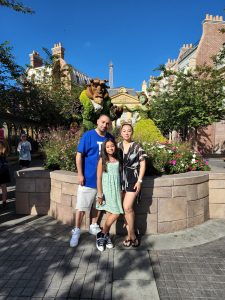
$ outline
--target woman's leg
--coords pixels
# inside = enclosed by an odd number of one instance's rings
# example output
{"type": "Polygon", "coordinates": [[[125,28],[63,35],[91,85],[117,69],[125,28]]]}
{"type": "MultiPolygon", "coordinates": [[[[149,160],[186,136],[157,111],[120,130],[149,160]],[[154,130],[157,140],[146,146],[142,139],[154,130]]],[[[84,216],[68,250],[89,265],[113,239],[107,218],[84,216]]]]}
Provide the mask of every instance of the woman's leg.
{"type": "Polygon", "coordinates": [[[6,184],[2,184],[1,186],[2,190],[2,199],[3,203],[5,203],[6,205],[7,195],[7,191],[6,184]]]}
{"type": "Polygon", "coordinates": [[[106,212],[106,220],[104,225],[103,228],[102,232],[105,234],[109,233],[111,227],[114,222],[118,219],[119,215],[120,214],[115,214],[108,212],[106,212]]]}
{"type": "Polygon", "coordinates": [[[136,193],[134,192],[126,192],[123,201],[123,205],[125,216],[125,218],[127,225],[126,227],[128,232],[128,240],[135,240],[136,237],[134,227],[134,221],[135,217],[133,207],[134,202],[136,197],[136,193]]]}

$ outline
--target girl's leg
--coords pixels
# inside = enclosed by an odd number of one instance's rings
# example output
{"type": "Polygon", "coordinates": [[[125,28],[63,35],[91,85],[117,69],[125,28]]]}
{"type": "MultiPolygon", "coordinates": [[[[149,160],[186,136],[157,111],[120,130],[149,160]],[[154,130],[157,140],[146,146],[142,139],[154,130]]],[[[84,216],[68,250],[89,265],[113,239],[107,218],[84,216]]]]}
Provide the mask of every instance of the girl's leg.
{"type": "Polygon", "coordinates": [[[135,240],[136,238],[134,227],[134,221],[135,217],[133,207],[134,202],[136,197],[136,193],[134,192],[126,192],[123,202],[123,206],[125,214],[125,218],[127,225],[126,227],[128,232],[128,240],[135,240]]]}
{"type": "Polygon", "coordinates": [[[102,232],[105,234],[109,233],[111,227],[114,222],[118,219],[119,215],[120,214],[115,214],[108,212],[106,212],[106,220],[104,225],[103,228],[102,232]]]}
{"type": "Polygon", "coordinates": [[[6,184],[2,184],[1,186],[2,190],[2,200],[4,204],[6,204],[7,196],[7,191],[6,184]]]}

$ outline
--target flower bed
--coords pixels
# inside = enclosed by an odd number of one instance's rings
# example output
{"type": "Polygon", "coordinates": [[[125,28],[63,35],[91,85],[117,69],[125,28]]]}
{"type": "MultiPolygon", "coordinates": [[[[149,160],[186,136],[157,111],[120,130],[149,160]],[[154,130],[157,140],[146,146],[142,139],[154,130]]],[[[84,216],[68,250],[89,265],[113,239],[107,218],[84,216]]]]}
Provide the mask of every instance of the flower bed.
{"type": "MultiPolygon", "coordinates": [[[[156,143],[141,142],[148,156],[148,163],[146,175],[158,174],[156,175],[165,174],[173,174],[184,173],[190,171],[209,171],[208,161],[204,159],[201,153],[193,151],[189,143],[170,143],[166,142],[156,143]]],[[[55,170],[57,169],[75,172],[76,170],[75,160],[77,147],[81,134],[80,130],[73,134],[72,132],[63,130],[54,130],[44,137],[43,142],[43,149],[47,159],[45,161],[47,169],[55,170]]]]}
{"type": "Polygon", "coordinates": [[[190,171],[209,171],[210,169],[208,163],[208,161],[204,159],[201,153],[192,150],[190,145],[186,143],[160,143],[152,144],[143,142],[143,146],[149,158],[149,162],[148,169],[150,169],[148,173],[165,174],[173,174],[184,173],[190,171]]]}
{"type": "Polygon", "coordinates": [[[61,130],[55,130],[50,132],[46,137],[45,135],[45,140],[43,140],[43,150],[46,157],[45,161],[45,165],[47,169],[56,170],[58,169],[72,171],[76,171],[76,162],[75,164],[77,146],[80,138],[80,131],[75,134],[70,132],[61,130]]]}

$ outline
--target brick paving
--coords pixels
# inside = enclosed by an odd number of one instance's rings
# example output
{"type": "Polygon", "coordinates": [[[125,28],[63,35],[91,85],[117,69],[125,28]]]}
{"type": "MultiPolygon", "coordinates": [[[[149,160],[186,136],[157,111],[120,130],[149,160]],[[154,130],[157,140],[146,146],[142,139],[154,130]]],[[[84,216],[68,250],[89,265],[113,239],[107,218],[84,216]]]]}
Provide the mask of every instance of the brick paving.
{"type": "Polygon", "coordinates": [[[150,251],[150,255],[154,274],[160,298],[161,300],[190,299],[219,299],[217,300],[225,299],[225,237],[218,240],[204,245],[184,249],[174,250],[150,251]]]}
{"type": "Polygon", "coordinates": [[[69,248],[69,233],[71,228],[67,225],[63,225],[48,216],[33,219],[32,216],[24,221],[23,217],[0,224],[0,299],[111,299],[137,299],[138,296],[142,299],[159,299],[151,266],[149,255],[147,250],[132,250],[134,251],[121,250],[116,248],[102,252],[97,251],[95,244],[95,237],[83,232],[78,248],[69,248]],[[10,224],[7,228],[6,223],[10,224]]]}
{"type": "Polygon", "coordinates": [[[109,299],[153,299],[171,300],[182,299],[225,299],[225,237],[216,240],[209,243],[193,247],[173,250],[154,250],[151,244],[147,247],[147,243],[141,249],[122,250],[118,244],[113,250],[107,250],[101,253],[95,249],[95,238],[87,233],[82,234],[79,246],[75,249],[68,246],[70,227],[62,224],[49,217],[45,216],[34,219],[31,217],[25,220],[23,216],[10,222],[7,228],[8,222],[0,224],[0,299],[109,299]]]}
{"type": "Polygon", "coordinates": [[[13,188],[9,194],[11,198],[7,210],[3,210],[0,204],[0,300],[7,299],[91,299],[150,300],[202,299],[225,299],[225,222],[221,220],[210,221],[195,228],[173,234],[144,237],[140,249],[124,249],[120,246],[121,238],[115,237],[116,247],[101,253],[95,249],[95,238],[87,233],[82,233],[79,246],[75,249],[69,248],[70,226],[64,225],[49,217],[15,216],[13,188]]]}

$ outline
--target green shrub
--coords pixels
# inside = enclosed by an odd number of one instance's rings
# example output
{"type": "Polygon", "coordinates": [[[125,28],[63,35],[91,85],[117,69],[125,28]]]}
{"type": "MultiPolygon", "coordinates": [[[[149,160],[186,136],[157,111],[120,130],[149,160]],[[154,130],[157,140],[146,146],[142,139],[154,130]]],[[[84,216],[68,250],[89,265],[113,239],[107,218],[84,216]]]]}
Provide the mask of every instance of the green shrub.
{"type": "Polygon", "coordinates": [[[159,130],[151,119],[147,119],[145,120],[141,120],[136,123],[134,127],[134,130],[133,139],[141,143],[146,142],[146,143],[165,142],[166,140],[161,133],[160,130],[159,130]]]}

